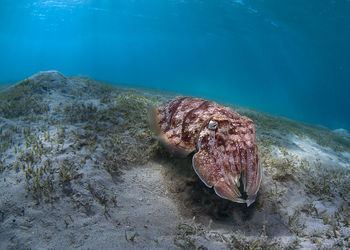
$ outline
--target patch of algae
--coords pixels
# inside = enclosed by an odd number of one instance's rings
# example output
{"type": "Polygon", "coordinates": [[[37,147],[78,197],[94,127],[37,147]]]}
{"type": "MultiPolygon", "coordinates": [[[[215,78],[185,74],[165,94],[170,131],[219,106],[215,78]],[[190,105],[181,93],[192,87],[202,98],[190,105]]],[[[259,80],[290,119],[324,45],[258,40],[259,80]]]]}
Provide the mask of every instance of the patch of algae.
{"type": "Polygon", "coordinates": [[[260,112],[250,109],[238,107],[239,113],[243,115],[247,116],[253,120],[255,124],[257,129],[257,133],[262,131],[267,132],[271,131],[276,130],[286,135],[288,134],[295,135],[301,138],[309,138],[314,141],[319,145],[325,147],[329,147],[335,151],[348,152],[350,151],[350,141],[338,134],[334,132],[327,128],[319,126],[296,121],[290,120],[286,118],[274,116],[266,113],[260,112]]]}
{"type": "MultiPolygon", "coordinates": [[[[266,230],[266,226],[263,225],[258,235],[254,236],[248,236],[243,234],[239,232],[228,233],[224,234],[218,232],[212,231],[208,231],[208,228],[203,227],[203,225],[193,222],[188,224],[184,223],[177,225],[176,235],[173,242],[175,246],[181,249],[208,249],[203,244],[201,240],[221,242],[229,249],[281,249],[282,247],[287,248],[286,244],[282,245],[280,241],[276,239],[272,239],[267,236],[266,230]]],[[[288,248],[292,249],[296,248],[299,244],[297,240],[288,243],[288,248]]]]}
{"type": "Polygon", "coordinates": [[[89,151],[93,151],[100,147],[103,149],[104,159],[102,165],[111,173],[117,171],[122,167],[146,163],[150,158],[158,147],[157,141],[153,139],[152,134],[148,126],[148,109],[156,101],[148,97],[143,96],[130,92],[121,92],[115,97],[110,97],[106,105],[98,106],[92,103],[76,102],[65,107],[64,111],[68,123],[83,128],[82,132],[77,131],[73,132],[75,139],[76,148],[89,147],[89,151]]]}
{"type": "Polygon", "coordinates": [[[48,73],[47,78],[41,75],[40,81],[29,79],[24,80],[0,93],[0,136],[1,140],[0,163],[0,172],[13,169],[17,175],[22,175],[26,184],[27,193],[38,203],[42,201],[53,203],[57,198],[57,191],[70,186],[70,182],[80,178],[79,170],[89,161],[104,167],[111,174],[119,174],[121,170],[138,164],[144,164],[151,158],[159,147],[148,126],[148,110],[151,105],[160,104],[160,98],[151,95],[144,95],[142,90],[120,88],[106,84],[95,82],[89,79],[81,79],[77,77],[65,78],[60,82],[56,82],[55,88],[48,89],[46,82],[51,82],[52,78],[48,73]],[[49,98],[48,91],[53,96],[51,100],[43,97],[49,98]],[[7,160],[14,156],[15,160],[7,160]],[[39,122],[45,120],[45,124],[39,122]]]}
{"type": "Polygon", "coordinates": [[[119,114],[119,116],[114,118],[116,122],[115,130],[116,130],[115,136],[111,141],[107,142],[112,148],[112,154],[108,156],[114,158],[113,154],[124,156],[120,164],[126,164],[145,163],[152,155],[158,147],[158,142],[153,137],[148,125],[148,110],[153,101],[146,97],[138,96],[132,93],[128,94],[124,94],[115,99],[114,104],[109,107],[108,109],[103,111],[104,117],[113,117],[113,114],[119,114]]]}
{"type": "Polygon", "coordinates": [[[42,114],[48,111],[48,105],[42,102],[43,93],[48,89],[43,85],[35,82],[28,79],[25,79],[17,84],[1,92],[0,93],[0,115],[6,118],[13,118],[22,116],[35,115],[42,114]]]}

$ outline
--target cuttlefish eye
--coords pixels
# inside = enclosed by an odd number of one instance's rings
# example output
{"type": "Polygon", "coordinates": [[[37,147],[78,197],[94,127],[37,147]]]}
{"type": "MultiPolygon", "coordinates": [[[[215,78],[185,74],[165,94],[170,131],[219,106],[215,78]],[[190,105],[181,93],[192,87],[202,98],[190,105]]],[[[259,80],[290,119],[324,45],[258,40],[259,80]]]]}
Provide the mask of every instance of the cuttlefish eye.
{"type": "Polygon", "coordinates": [[[218,127],[218,122],[213,120],[210,120],[208,126],[209,129],[214,130],[218,127]]]}

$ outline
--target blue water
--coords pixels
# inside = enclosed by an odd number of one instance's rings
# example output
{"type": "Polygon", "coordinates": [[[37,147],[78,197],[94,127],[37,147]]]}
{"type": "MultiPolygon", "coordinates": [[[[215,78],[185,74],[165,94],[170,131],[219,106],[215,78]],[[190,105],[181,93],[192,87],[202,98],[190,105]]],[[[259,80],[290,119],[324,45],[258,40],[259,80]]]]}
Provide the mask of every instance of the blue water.
{"type": "Polygon", "coordinates": [[[85,74],[95,79],[118,83],[169,90],[191,95],[201,96],[238,104],[299,120],[319,124],[333,129],[339,127],[350,129],[350,1],[326,0],[140,0],[42,0],[0,0],[0,83],[19,81],[38,71],[56,69],[67,75],[85,74]]]}

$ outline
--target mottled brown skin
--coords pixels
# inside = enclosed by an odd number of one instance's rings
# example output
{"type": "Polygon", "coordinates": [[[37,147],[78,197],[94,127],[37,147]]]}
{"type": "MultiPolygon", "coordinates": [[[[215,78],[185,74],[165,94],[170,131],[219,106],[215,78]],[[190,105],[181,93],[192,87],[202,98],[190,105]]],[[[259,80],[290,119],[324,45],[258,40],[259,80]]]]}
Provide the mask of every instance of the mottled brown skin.
{"type": "Polygon", "coordinates": [[[255,201],[255,198],[260,186],[262,171],[259,163],[255,132],[255,128],[252,120],[216,103],[197,98],[185,97],[178,97],[165,103],[153,111],[151,118],[151,122],[161,142],[171,151],[185,155],[197,150],[193,157],[193,168],[202,181],[209,187],[214,187],[215,191],[220,197],[249,205],[255,201]],[[239,190],[240,180],[242,181],[244,191],[247,195],[247,199],[244,200],[239,190]]]}

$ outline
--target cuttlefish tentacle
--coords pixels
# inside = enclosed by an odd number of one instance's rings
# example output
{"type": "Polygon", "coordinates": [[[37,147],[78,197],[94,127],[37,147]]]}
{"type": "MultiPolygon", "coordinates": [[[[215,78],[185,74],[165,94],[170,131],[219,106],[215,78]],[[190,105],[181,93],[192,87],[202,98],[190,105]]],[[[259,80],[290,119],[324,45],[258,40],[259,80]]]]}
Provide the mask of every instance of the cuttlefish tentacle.
{"type": "Polygon", "coordinates": [[[194,154],[192,162],[193,168],[196,173],[206,186],[213,187],[217,195],[223,198],[249,205],[254,202],[261,183],[262,169],[259,163],[254,124],[250,119],[216,103],[197,98],[185,97],[181,97],[170,100],[156,109],[151,109],[150,116],[151,126],[159,139],[170,151],[183,155],[187,155],[192,152],[197,150],[198,152],[194,154]],[[247,199],[242,198],[242,191],[246,193],[247,199]],[[240,192],[240,182],[242,182],[243,186],[240,192]]]}

